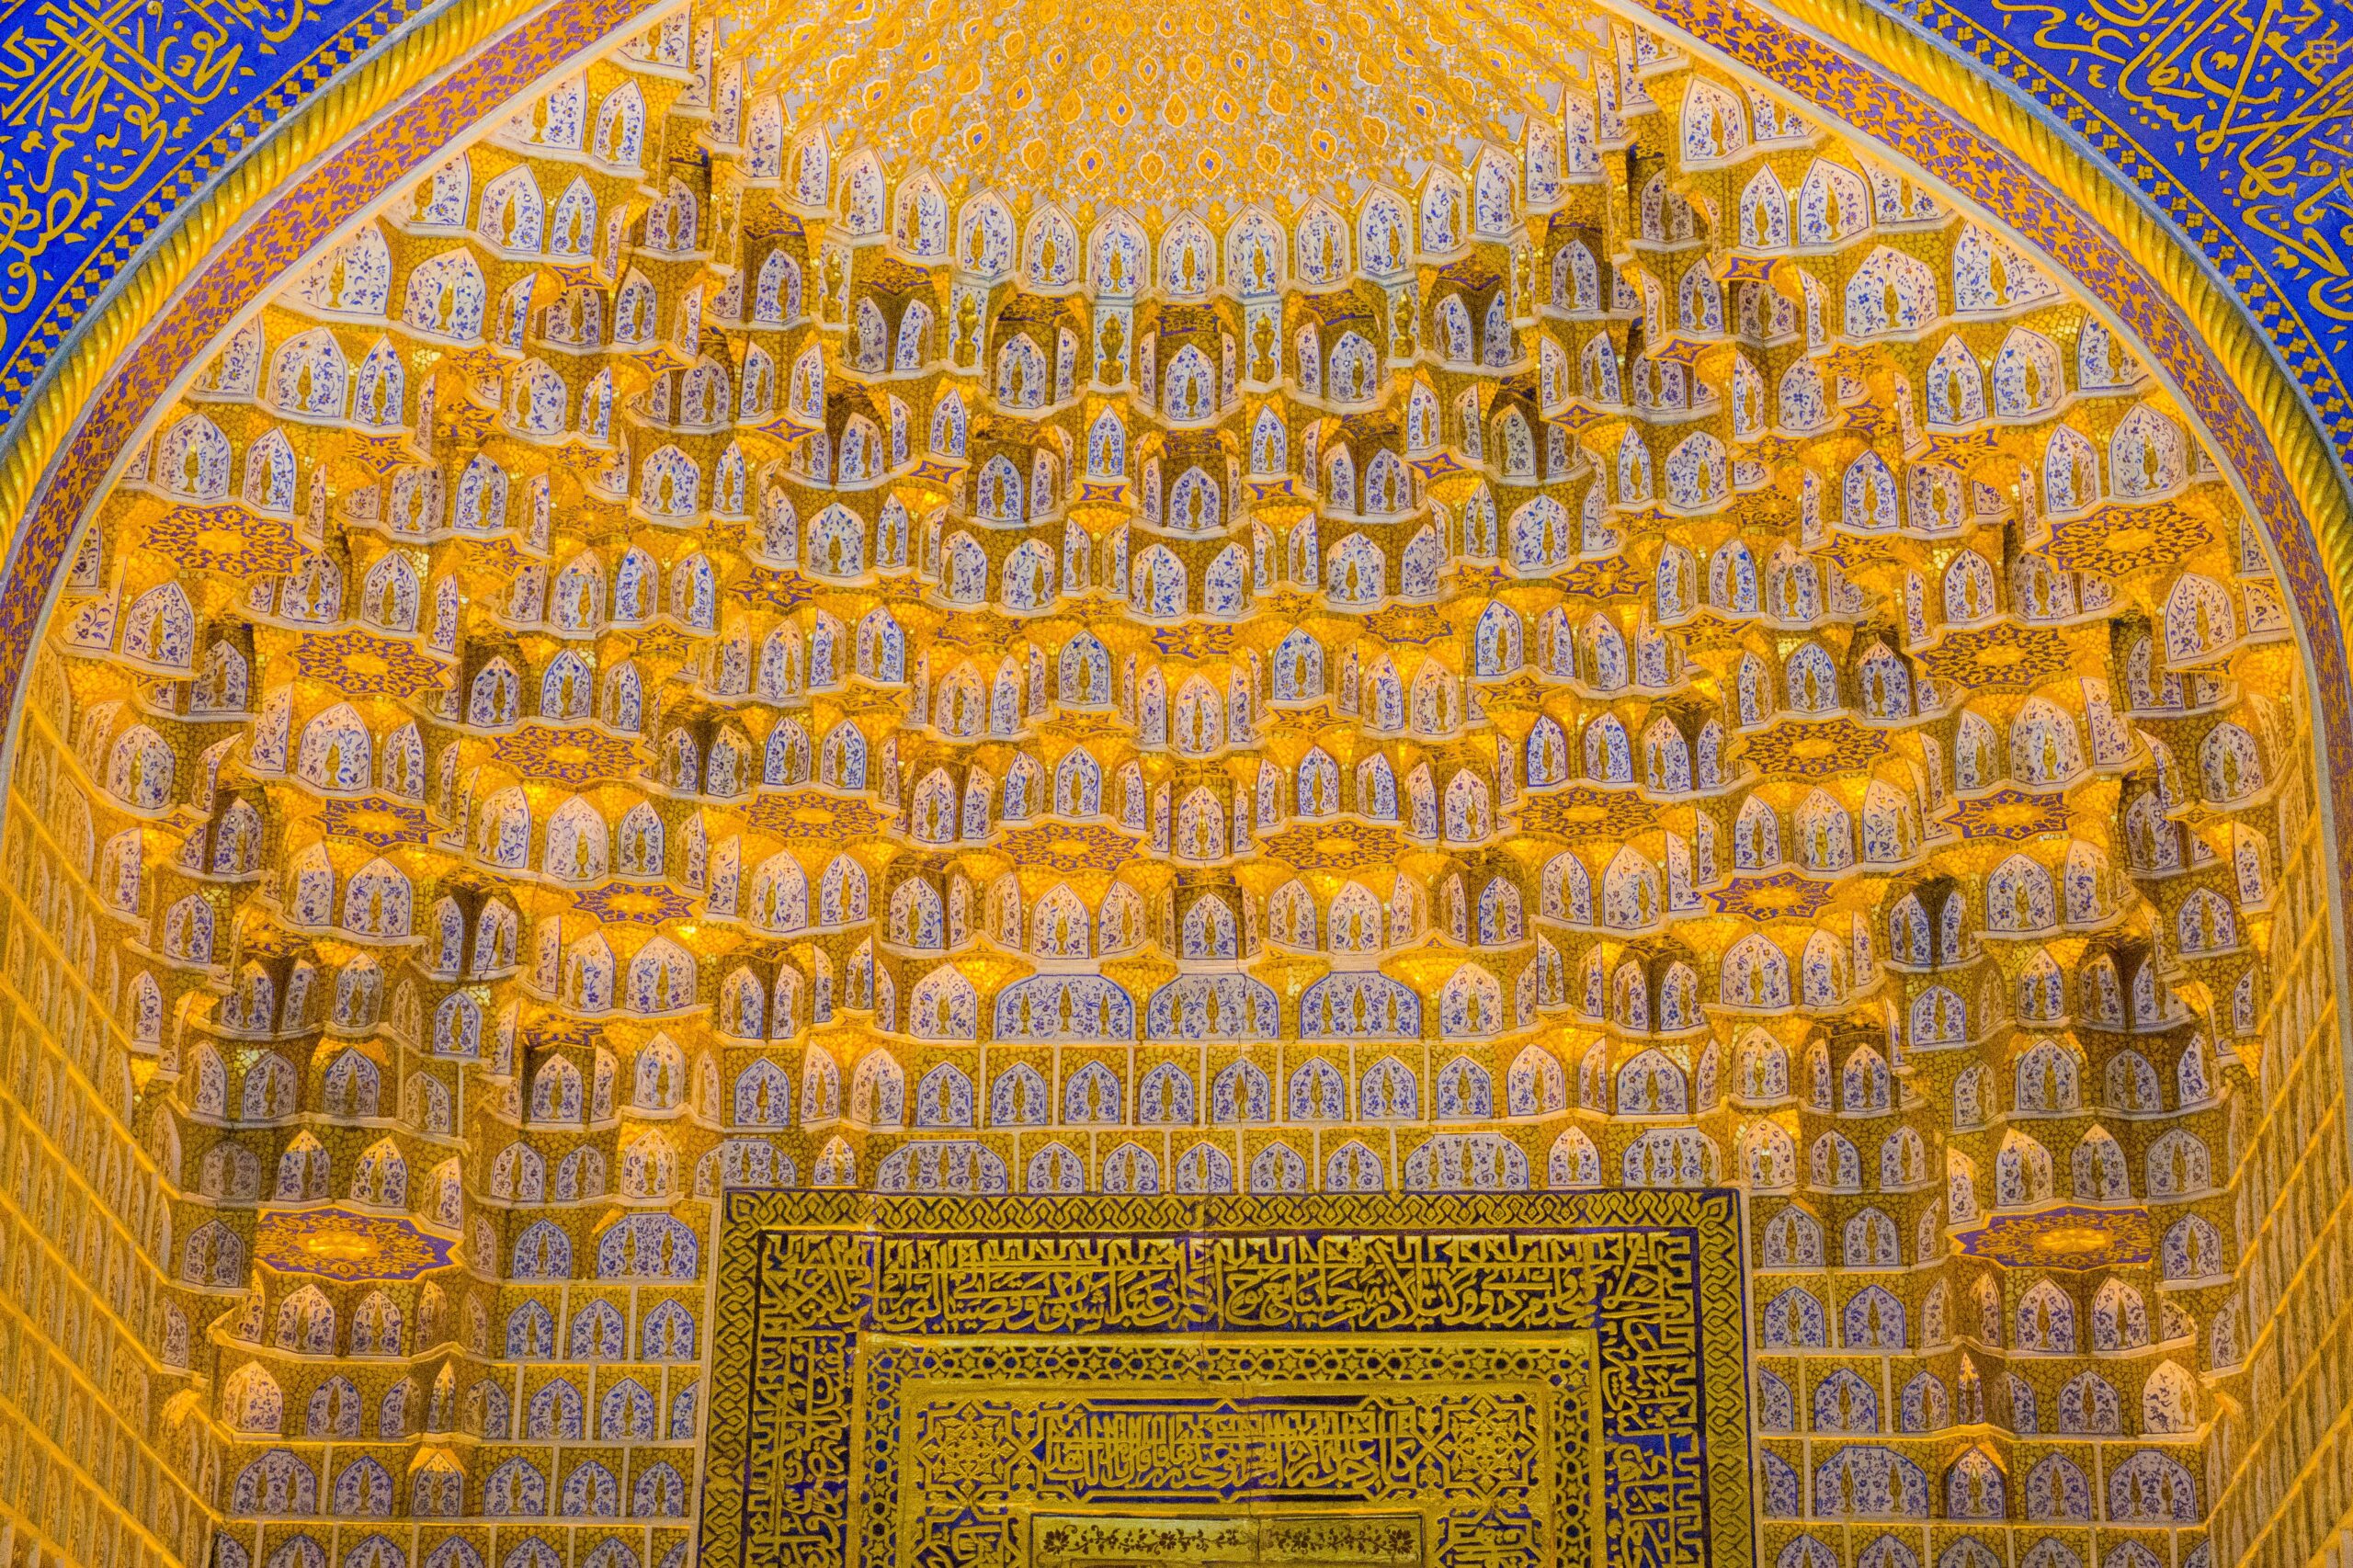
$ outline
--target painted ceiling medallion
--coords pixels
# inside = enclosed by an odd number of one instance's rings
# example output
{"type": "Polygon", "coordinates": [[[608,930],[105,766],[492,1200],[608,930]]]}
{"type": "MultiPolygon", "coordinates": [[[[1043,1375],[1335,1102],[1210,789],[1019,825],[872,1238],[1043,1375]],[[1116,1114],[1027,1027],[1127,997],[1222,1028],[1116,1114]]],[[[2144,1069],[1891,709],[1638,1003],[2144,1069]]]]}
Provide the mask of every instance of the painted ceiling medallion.
{"type": "Polygon", "coordinates": [[[529,778],[575,785],[625,780],[637,769],[638,749],[631,743],[594,730],[570,730],[531,723],[498,739],[494,751],[497,759],[529,778]]]}
{"type": "Polygon", "coordinates": [[[164,552],[184,568],[241,574],[278,573],[290,569],[301,560],[302,547],[292,528],[283,519],[261,516],[235,504],[209,506],[182,505],[172,507],[145,527],[145,547],[164,552]]]}
{"type": "Polygon", "coordinates": [[[1617,791],[1580,783],[1528,799],[1518,809],[1518,821],[1526,832],[1557,837],[1563,843],[1592,841],[1622,841],[1658,826],[1661,809],[1631,791],[1617,791]]]}
{"type": "Polygon", "coordinates": [[[871,839],[881,828],[885,820],[867,801],[811,790],[763,794],[753,803],[750,813],[754,825],[803,843],[846,845],[871,839]]]}
{"type": "Polygon", "coordinates": [[[408,802],[373,794],[354,798],[330,800],[324,803],[321,813],[324,831],[331,838],[348,839],[381,850],[400,846],[422,846],[429,840],[429,822],[425,810],[408,802]]]}
{"type": "Polygon", "coordinates": [[[612,882],[574,895],[574,908],[598,920],[619,924],[659,926],[691,917],[695,902],[663,883],[612,882]]]}
{"type": "Polygon", "coordinates": [[[1964,1255],[1991,1259],[2012,1268],[2085,1270],[2147,1263],[2153,1256],[2156,1238],[2148,1210],[2137,1207],[2121,1209],[2063,1205],[2034,1212],[1993,1215],[1982,1227],[1959,1233],[1955,1241],[1964,1255]]]}
{"type": "Polygon", "coordinates": [[[1947,820],[1964,838],[2021,841],[2066,832],[2070,817],[2064,795],[2006,787],[1960,801],[1947,820]]]}
{"type": "Polygon", "coordinates": [[[1742,915],[1759,923],[1781,920],[1808,920],[1817,915],[1837,892],[1832,883],[1809,879],[1790,870],[1766,876],[1736,877],[1709,898],[1720,913],[1742,915]]]}
{"type": "Polygon", "coordinates": [[[304,676],[326,681],[347,695],[405,699],[435,691],[449,679],[449,667],[418,649],[413,642],[372,635],[363,630],[302,636],[293,648],[296,665],[304,676]]]}
{"type": "Polygon", "coordinates": [[[256,1261],[282,1274],[314,1274],[342,1282],[413,1279],[455,1263],[455,1243],[427,1232],[405,1217],[364,1213],[337,1207],[311,1209],[266,1210],[257,1223],[255,1251],[256,1261]]]}
{"type": "Polygon", "coordinates": [[[1143,844],[1141,838],[1100,823],[1067,823],[1014,829],[1004,835],[997,845],[1017,867],[1071,872],[1086,870],[1113,871],[1135,858],[1143,844]]]}

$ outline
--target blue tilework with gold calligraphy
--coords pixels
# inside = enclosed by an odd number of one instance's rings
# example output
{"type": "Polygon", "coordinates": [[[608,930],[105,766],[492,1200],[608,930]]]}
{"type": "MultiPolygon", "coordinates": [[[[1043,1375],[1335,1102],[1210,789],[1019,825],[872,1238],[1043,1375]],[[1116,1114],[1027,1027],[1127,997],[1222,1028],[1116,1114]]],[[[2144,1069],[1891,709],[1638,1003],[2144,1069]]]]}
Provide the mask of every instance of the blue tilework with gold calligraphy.
{"type": "Polygon", "coordinates": [[[2196,245],[2264,331],[2317,413],[2343,464],[2353,469],[2353,0],[1872,0],[2026,96],[2165,215],[2196,245]]]}
{"type": "Polygon", "coordinates": [[[10,420],[62,342],[171,213],[235,159],[254,139],[431,1],[271,0],[23,0],[0,8],[0,420],[10,420]]]}

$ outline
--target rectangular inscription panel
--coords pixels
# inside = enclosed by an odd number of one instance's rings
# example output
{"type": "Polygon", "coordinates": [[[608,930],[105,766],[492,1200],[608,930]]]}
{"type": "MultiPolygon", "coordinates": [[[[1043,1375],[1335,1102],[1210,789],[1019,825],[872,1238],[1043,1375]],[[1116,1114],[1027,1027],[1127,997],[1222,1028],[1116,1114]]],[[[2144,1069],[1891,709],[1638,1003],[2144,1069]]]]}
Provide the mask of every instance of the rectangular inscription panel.
{"type": "Polygon", "coordinates": [[[702,1516],[704,1562],[731,1568],[1119,1568],[1141,1561],[1491,1568],[1707,1564],[1754,1568],[1737,1199],[1722,1192],[1291,1199],[889,1199],[847,1194],[733,1192],[722,1228],[702,1516]]]}
{"type": "Polygon", "coordinates": [[[1243,1513],[1213,1515],[1123,1514],[1036,1514],[1031,1518],[1029,1562],[1036,1568],[1125,1568],[1144,1564],[1199,1564],[1205,1568],[1419,1568],[1427,1561],[1423,1520],[1419,1514],[1243,1513]]]}

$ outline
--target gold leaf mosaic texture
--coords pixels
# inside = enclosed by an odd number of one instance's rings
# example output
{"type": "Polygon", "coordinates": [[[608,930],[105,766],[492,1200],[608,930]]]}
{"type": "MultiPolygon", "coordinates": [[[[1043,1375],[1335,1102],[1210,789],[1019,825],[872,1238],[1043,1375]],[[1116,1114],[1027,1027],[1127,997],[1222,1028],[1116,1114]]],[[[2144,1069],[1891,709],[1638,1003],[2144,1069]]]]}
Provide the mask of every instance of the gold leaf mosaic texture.
{"type": "MultiPolygon", "coordinates": [[[[186,1445],[220,1568],[652,1568],[690,1556],[712,1196],[728,1184],[952,1193],[1257,1195],[1745,1186],[1764,1547],[1776,1563],[2187,1565],[2203,1550],[2206,1437],[2246,1337],[2232,1290],[2231,1108],[2276,1006],[2265,968],[2290,846],[2306,846],[2312,787],[2294,648],[2262,548],[2163,390],[2027,250],[1779,103],[1603,17],[1496,30],[1493,58],[1558,62],[1532,102],[1504,66],[1468,71],[1432,120],[1411,103],[1476,27],[1394,57],[1372,99],[1412,133],[1244,175],[1150,175],[1132,139],[1067,211],[1052,161],[1025,175],[836,99],[785,102],[750,28],[699,17],[623,48],[426,168],[383,214],[285,282],[142,445],[79,550],[41,661],[13,800],[11,967],[65,964],[89,1084],[128,1075],[170,1275],[125,1322],[186,1445]]],[[[882,53],[838,80],[904,80],[915,64],[882,53]]],[[[1005,146],[1040,114],[1006,102],[1005,146]]],[[[1358,28],[1349,91],[1374,85],[1358,28]]]]}

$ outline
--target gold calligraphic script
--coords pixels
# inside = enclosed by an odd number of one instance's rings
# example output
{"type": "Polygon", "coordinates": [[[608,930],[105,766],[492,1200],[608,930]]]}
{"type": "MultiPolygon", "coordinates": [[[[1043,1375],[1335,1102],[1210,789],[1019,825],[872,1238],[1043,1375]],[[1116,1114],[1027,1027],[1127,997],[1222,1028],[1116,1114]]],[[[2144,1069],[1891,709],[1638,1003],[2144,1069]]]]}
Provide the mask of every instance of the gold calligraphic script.
{"type": "Polygon", "coordinates": [[[1647,1190],[1536,1195],[982,1199],[771,1191],[730,1192],[722,1221],[701,1550],[710,1568],[1120,1568],[1149,1562],[1337,1568],[1752,1567],[1754,1559],[1737,1199],[1726,1191],[1647,1190]]]}

